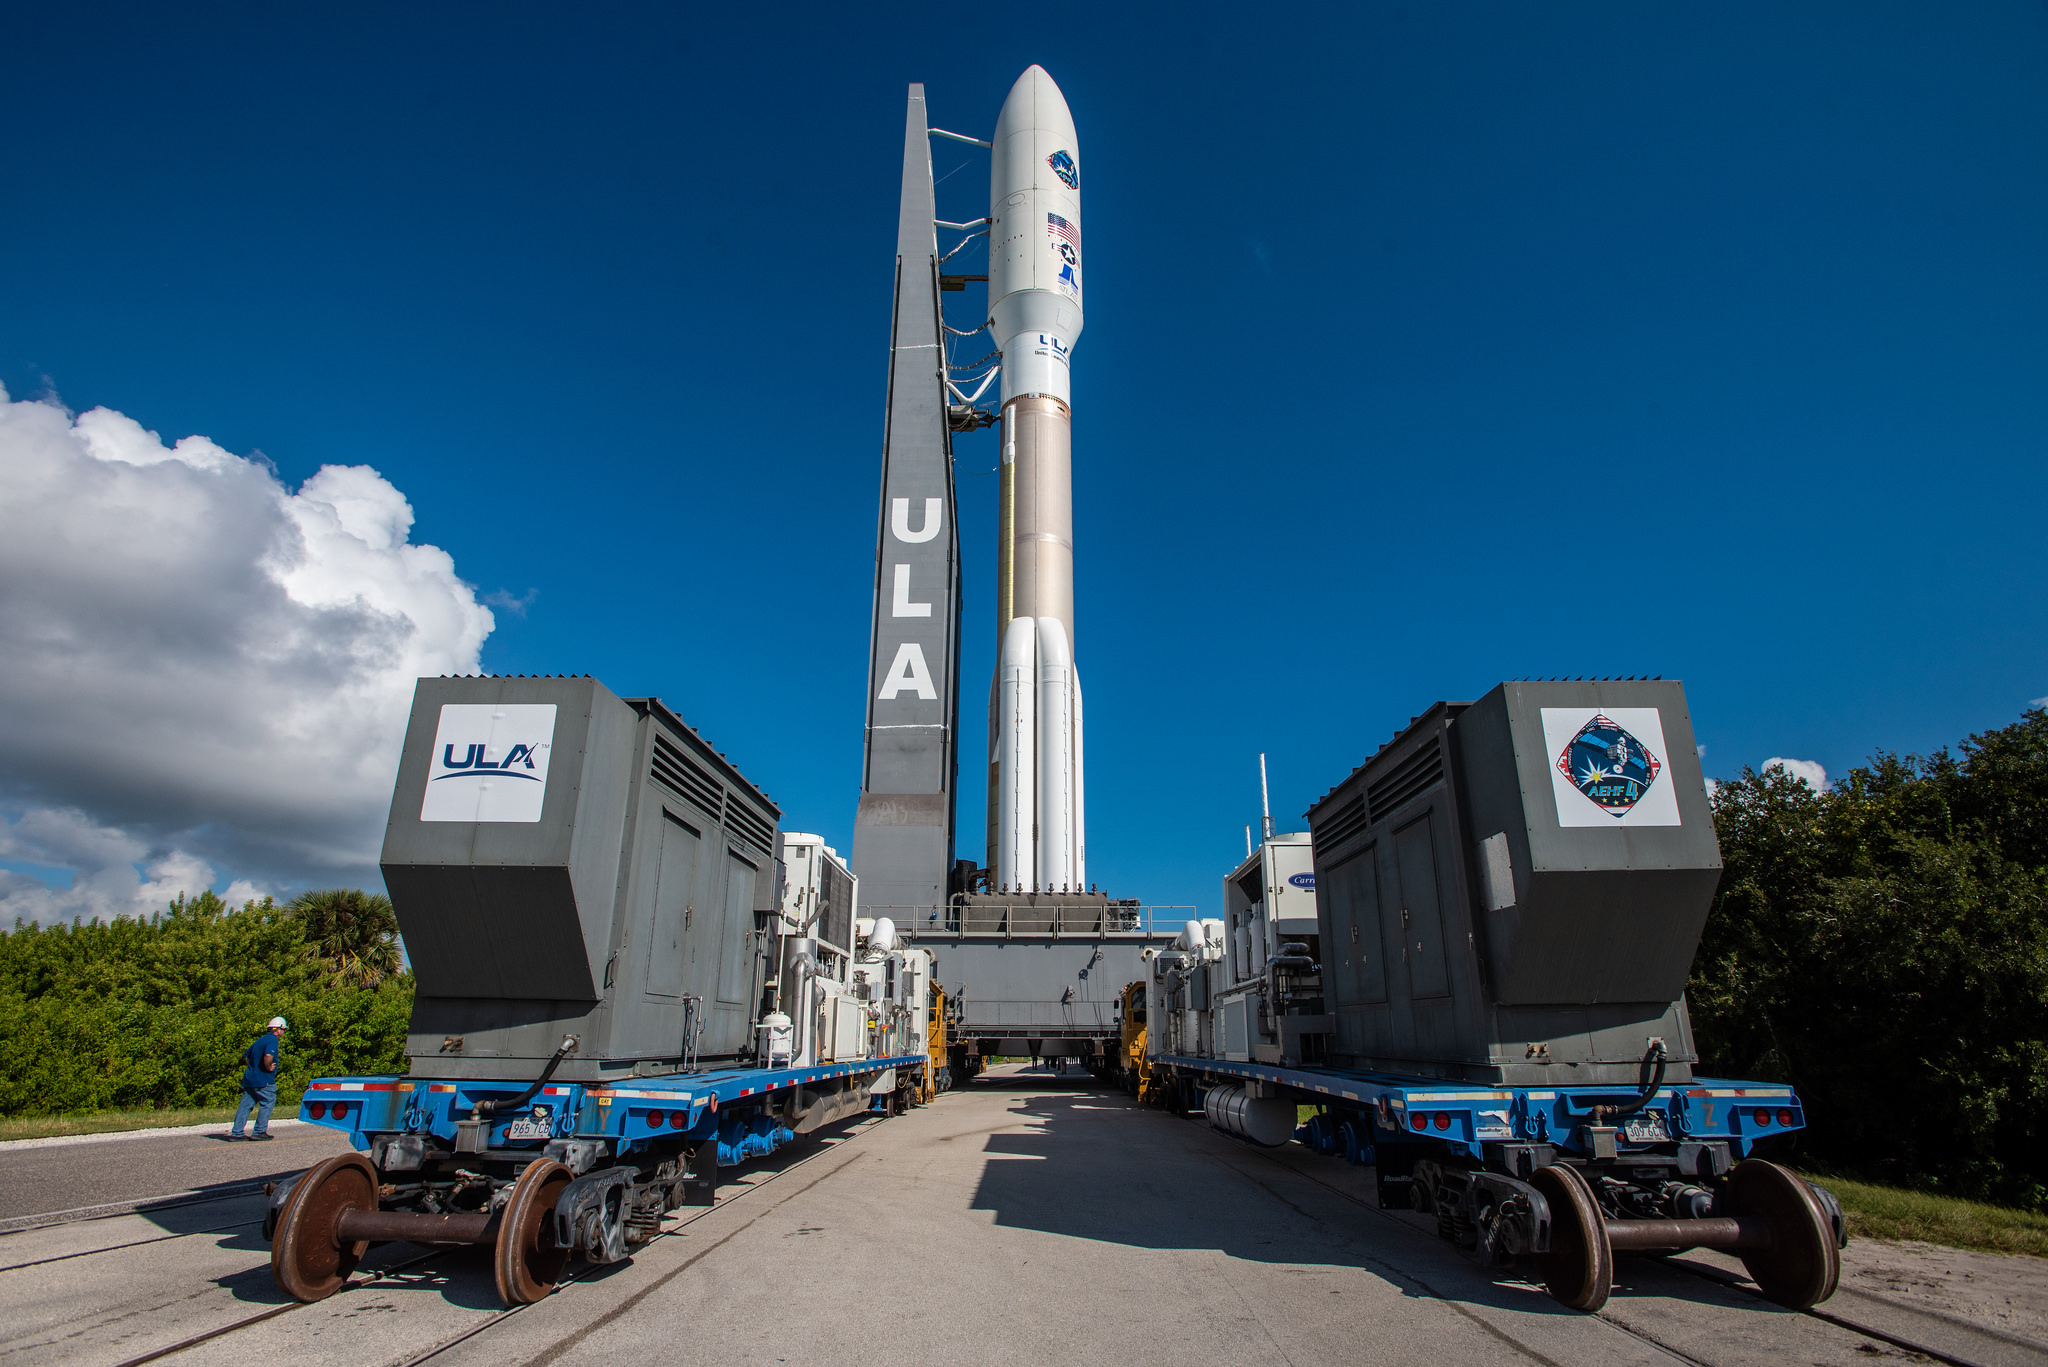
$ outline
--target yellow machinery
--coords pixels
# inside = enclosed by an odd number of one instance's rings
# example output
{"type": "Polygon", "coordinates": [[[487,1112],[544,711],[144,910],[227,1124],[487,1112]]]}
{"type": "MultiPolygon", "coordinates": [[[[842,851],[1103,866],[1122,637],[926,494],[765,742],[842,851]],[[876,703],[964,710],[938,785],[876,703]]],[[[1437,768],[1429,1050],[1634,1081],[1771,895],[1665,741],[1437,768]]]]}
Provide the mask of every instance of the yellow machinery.
{"type": "Polygon", "coordinates": [[[1150,1101],[1151,1073],[1146,1047],[1146,985],[1142,980],[1127,985],[1122,991],[1120,1048],[1117,1064],[1118,1075],[1125,1091],[1144,1100],[1150,1101]]]}
{"type": "Polygon", "coordinates": [[[929,1066],[923,1071],[921,1103],[927,1103],[935,1098],[938,1092],[941,1070],[949,1067],[949,1036],[945,992],[935,979],[931,986],[931,997],[927,1036],[929,1066]]]}

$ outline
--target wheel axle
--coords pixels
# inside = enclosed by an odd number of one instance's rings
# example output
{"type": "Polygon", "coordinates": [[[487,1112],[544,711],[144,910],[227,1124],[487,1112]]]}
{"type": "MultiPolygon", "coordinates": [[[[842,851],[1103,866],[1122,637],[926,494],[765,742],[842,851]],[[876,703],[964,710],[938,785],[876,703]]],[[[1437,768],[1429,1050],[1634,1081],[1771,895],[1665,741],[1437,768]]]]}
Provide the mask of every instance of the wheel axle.
{"type": "Polygon", "coordinates": [[[1840,1257],[1832,1218],[1811,1187],[1787,1168],[1752,1158],[1735,1167],[1725,1196],[1732,1215],[1702,1219],[1609,1220],[1602,1214],[1588,1179],[1572,1166],[1554,1165],[1540,1169],[1529,1179],[1549,1204],[1552,1218],[1550,1250],[1534,1257],[1540,1276],[1555,1299],[1577,1310],[1598,1311],[1611,1292],[1615,1251],[1675,1251],[1699,1247],[1736,1251],[1766,1298],[1791,1309],[1804,1310],[1832,1296],[1839,1279],[1840,1257]]]}
{"type": "Polygon", "coordinates": [[[507,1305],[531,1304],[552,1292],[572,1251],[555,1243],[554,1205],[573,1177],[566,1165],[548,1159],[530,1163],[515,1182],[501,1211],[438,1213],[380,1209],[376,1172],[361,1154],[345,1154],[316,1165],[294,1185],[279,1214],[271,1249],[272,1274],[280,1288],[300,1302],[318,1301],[341,1289],[372,1243],[404,1241],[425,1244],[471,1244],[495,1246],[494,1267],[498,1290],[507,1305]]]}

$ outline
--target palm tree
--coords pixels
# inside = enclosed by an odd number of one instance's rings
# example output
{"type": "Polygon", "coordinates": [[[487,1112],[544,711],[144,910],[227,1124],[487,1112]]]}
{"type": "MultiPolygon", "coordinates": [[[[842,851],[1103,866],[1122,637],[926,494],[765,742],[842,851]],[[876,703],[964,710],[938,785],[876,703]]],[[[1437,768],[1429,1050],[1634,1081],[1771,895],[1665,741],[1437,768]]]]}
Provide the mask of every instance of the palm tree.
{"type": "Polygon", "coordinates": [[[288,910],[302,921],[305,937],[334,980],[372,988],[401,969],[399,927],[390,899],[385,895],[367,893],[360,889],[329,889],[304,893],[289,904],[288,910]]]}

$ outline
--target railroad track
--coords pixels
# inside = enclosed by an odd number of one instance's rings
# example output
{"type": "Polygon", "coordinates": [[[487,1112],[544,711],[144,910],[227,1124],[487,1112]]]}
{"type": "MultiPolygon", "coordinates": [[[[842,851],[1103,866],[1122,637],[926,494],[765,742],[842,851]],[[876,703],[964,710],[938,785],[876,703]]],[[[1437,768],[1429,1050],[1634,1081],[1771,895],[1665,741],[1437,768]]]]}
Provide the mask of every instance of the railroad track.
{"type": "MultiPolygon", "coordinates": [[[[287,1315],[321,1307],[334,1308],[372,1288],[393,1283],[404,1274],[456,1254],[472,1252],[467,1246],[444,1246],[425,1249],[415,1256],[354,1278],[337,1295],[309,1305],[296,1302],[274,1305],[115,1362],[111,1367],[143,1367],[226,1339],[287,1315]]],[[[673,1212],[656,1237],[636,1249],[640,1252],[676,1234],[706,1216],[730,1206],[825,1157],[878,1122],[865,1120],[836,1132],[826,1144],[723,1194],[719,1205],[673,1212]]],[[[261,1217],[223,1222],[188,1231],[160,1235],[24,1261],[1,1270],[13,1272],[261,1226],[261,1217]]],[[[507,1323],[531,1306],[517,1306],[498,1311],[427,1347],[390,1360],[384,1367],[413,1367],[507,1323]]],[[[249,1193],[240,1192],[175,1203],[178,1208],[247,1199],[249,1193]]],[[[601,1269],[583,1265],[561,1280],[563,1289],[601,1269]]],[[[54,1219],[45,1224],[29,1226],[13,1232],[22,1233],[82,1222],[71,1219],[54,1219]]]]}
{"type": "MultiPolygon", "coordinates": [[[[0,1266],[0,1272],[12,1272],[55,1263],[100,1256],[110,1253],[252,1226],[260,1226],[263,1219],[259,1218],[239,1220],[194,1230],[163,1234],[97,1248],[81,1250],[0,1266]]],[[[17,1232],[28,1233],[38,1229],[56,1227],[51,1226],[29,1226],[17,1232]]],[[[234,1197],[214,1198],[221,1201],[238,1199],[234,1197]]]]}
{"type": "MultiPolygon", "coordinates": [[[[1951,1367],[2000,1367],[2007,1362],[2033,1361],[2048,1364],[2048,1351],[2041,1344],[1843,1286],[1829,1302],[1797,1313],[1810,1319],[1951,1367]],[[1887,1318],[1920,1324],[1925,1332],[1904,1333],[1869,1323],[1871,1315],[1851,1313],[1847,1307],[1861,1303],[1882,1307],[1887,1318]],[[1957,1350],[1957,1339],[1971,1340],[1981,1351],[1971,1354],[1957,1350]]],[[[1231,1140],[1233,1147],[1261,1158],[1316,1185],[1414,1237],[1439,1244],[1433,1232],[1417,1227],[1390,1211],[1281,1158],[1282,1153],[1231,1140]]],[[[1678,1256],[1653,1260],[1670,1272],[1732,1290],[1760,1303],[1770,1304],[1759,1289],[1742,1277],[1678,1256]]],[[[1474,1320],[1489,1333],[1539,1362],[1551,1362],[1544,1353],[1506,1333],[1497,1325],[1469,1314],[1455,1299],[1406,1268],[1394,1268],[1395,1274],[1474,1320]]],[[[1622,1321],[1617,1315],[1604,1310],[1597,1317],[1613,1328],[1666,1355],[1707,1367],[1707,1359],[1695,1356],[1684,1347],[1622,1321]]]]}
{"type": "MultiPolygon", "coordinates": [[[[1849,1352],[1890,1351],[1961,1367],[1999,1367],[2012,1362],[2048,1362],[2048,1353],[2038,1344],[1846,1287],[1831,1301],[1802,1314],[1811,1324],[1806,1341],[1818,1334],[1849,1352]]],[[[1708,1366],[1724,1357],[1703,1319],[1666,1318],[1647,1312],[1655,1295],[1692,1299],[1670,1288],[1672,1276],[1715,1285],[1721,1292],[1697,1302],[1709,1316],[1753,1314],[1727,1305],[1730,1294],[1761,1301],[1760,1293],[1736,1273],[1680,1256],[1642,1263],[1637,1295],[1618,1295],[1597,1321],[1665,1359],[1708,1366]]],[[[1441,1304],[1517,1354],[1539,1363],[1556,1363],[1556,1351],[1528,1341],[1511,1314],[1492,1313],[1485,1298],[1475,1299],[1451,1265],[1383,1249],[1359,1255],[1374,1273],[1441,1304]]],[[[1442,1249],[1432,1231],[1313,1171],[1315,1162],[1289,1152],[1261,1150],[1233,1143],[1213,1157],[1278,1200],[1287,1200],[1286,1187],[1238,1156],[1251,1153],[1409,1235],[1400,1242],[1442,1249]]],[[[750,1199],[754,1193],[819,1162],[878,1122],[867,1120],[836,1135],[830,1142],[728,1190],[720,1206],[676,1212],[653,1242],[679,1235],[704,1216],[750,1199]]],[[[266,1307],[114,1363],[111,1367],[134,1367],[189,1355],[277,1319],[316,1307],[292,1303],[266,1307]]],[[[531,1306],[490,1311],[467,1324],[442,1323],[440,1339],[381,1358],[380,1367],[421,1367],[461,1345],[500,1331],[531,1306]]],[[[722,1238],[694,1250],[682,1267],[650,1267],[625,1303],[586,1324],[563,1326],[568,1344],[597,1331],[659,1292],[670,1280],[705,1257],[716,1257],[722,1238]]],[[[317,1305],[347,1311],[349,1301],[405,1281],[408,1274],[467,1249],[440,1246],[355,1279],[341,1294],[317,1305]]],[[[85,1259],[252,1227],[258,1220],[230,1220],[223,1216],[204,1228],[64,1253],[19,1264],[12,1270],[85,1259]]],[[[608,1269],[580,1268],[562,1281],[564,1290],[608,1269]]],[[[827,1165],[815,1181],[828,1180],[839,1168],[827,1165]]],[[[1298,1195],[1288,1204],[1316,1206],[1298,1195]]]]}

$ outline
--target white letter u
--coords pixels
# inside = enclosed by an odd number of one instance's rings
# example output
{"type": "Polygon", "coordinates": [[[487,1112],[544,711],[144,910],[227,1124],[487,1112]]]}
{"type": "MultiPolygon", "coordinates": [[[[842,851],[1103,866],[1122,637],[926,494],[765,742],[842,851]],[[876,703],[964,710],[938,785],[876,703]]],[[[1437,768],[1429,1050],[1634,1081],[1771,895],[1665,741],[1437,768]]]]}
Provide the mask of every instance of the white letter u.
{"type": "Polygon", "coordinates": [[[943,501],[935,496],[926,498],[922,528],[914,534],[909,527],[909,498],[892,498],[891,515],[891,531],[899,541],[911,544],[923,543],[934,538],[940,529],[943,501]]]}

